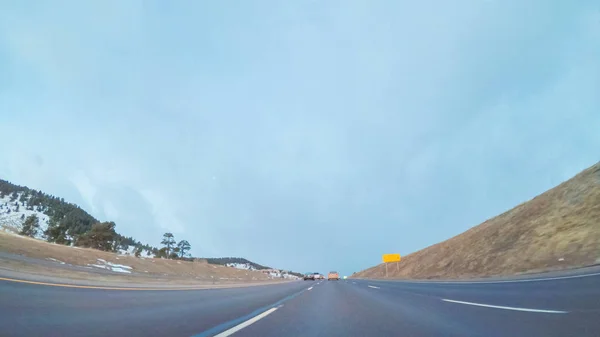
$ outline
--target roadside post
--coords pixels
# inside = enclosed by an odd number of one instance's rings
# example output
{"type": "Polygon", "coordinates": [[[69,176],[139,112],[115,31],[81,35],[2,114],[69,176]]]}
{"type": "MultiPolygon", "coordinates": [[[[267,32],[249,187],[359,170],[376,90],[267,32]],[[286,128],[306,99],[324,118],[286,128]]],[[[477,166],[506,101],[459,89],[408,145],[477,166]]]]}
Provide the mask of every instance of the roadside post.
{"type": "Polygon", "coordinates": [[[386,278],[388,278],[388,264],[394,262],[396,263],[397,269],[397,273],[399,270],[399,263],[401,259],[401,258],[400,254],[383,254],[382,259],[385,265],[386,273],[386,278]]]}

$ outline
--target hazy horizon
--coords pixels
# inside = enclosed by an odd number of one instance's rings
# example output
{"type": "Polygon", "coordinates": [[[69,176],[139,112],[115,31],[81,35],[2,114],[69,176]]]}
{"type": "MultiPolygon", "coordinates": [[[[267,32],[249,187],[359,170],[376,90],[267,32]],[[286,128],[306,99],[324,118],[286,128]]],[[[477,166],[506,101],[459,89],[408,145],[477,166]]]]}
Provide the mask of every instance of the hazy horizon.
{"type": "Polygon", "coordinates": [[[451,4],[384,1],[302,2],[292,3],[242,2],[235,7],[197,2],[171,3],[143,1],[71,1],[0,3],[0,75],[0,178],[49,193],[77,204],[101,221],[115,221],[118,233],[158,246],[164,231],[191,242],[194,257],[243,257],[263,265],[302,272],[336,270],[346,276],[379,263],[383,253],[407,254],[452,237],[543,192],[599,161],[600,135],[600,6],[593,1],[566,3],[460,0],[451,4]]]}

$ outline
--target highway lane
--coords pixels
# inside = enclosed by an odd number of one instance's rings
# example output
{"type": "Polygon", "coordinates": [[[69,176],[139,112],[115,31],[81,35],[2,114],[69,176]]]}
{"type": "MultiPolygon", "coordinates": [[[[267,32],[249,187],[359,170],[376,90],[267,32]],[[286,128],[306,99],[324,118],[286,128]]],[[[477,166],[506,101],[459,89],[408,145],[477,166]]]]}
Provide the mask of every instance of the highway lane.
{"type": "Polygon", "coordinates": [[[561,278],[544,278],[537,281],[531,280],[468,282],[463,283],[457,282],[412,282],[357,280],[351,281],[359,284],[378,287],[385,293],[390,292],[393,296],[405,294],[418,295],[457,301],[464,301],[476,303],[488,303],[503,306],[509,306],[544,310],[546,308],[572,312],[584,312],[598,310],[600,306],[600,273],[589,276],[561,278]]]}
{"type": "Polygon", "coordinates": [[[523,336],[600,336],[600,275],[589,277],[533,282],[486,283],[460,284],[395,282],[385,281],[351,280],[336,282],[326,282],[285,305],[259,321],[235,334],[236,337],[251,336],[298,336],[306,333],[312,336],[479,336],[483,337],[504,336],[512,337],[523,336]]]}
{"type": "Polygon", "coordinates": [[[276,285],[256,286],[241,288],[195,290],[105,290],[57,287],[0,281],[0,336],[145,336],[192,336],[220,325],[225,322],[233,321],[250,313],[305,290],[306,286],[301,282],[293,282],[276,285]]]}
{"type": "Polygon", "coordinates": [[[5,282],[0,282],[0,325],[3,336],[192,336],[198,337],[219,336],[382,336],[529,336],[600,336],[600,275],[585,277],[535,281],[468,283],[399,282],[363,280],[323,281],[319,282],[301,281],[278,285],[230,289],[183,291],[122,291],[61,288],[5,282]]]}

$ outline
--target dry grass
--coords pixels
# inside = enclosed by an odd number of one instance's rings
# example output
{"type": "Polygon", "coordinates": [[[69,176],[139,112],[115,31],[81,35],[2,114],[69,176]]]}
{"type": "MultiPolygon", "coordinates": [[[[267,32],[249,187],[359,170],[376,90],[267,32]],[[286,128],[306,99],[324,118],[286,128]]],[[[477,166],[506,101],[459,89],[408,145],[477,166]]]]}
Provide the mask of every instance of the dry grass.
{"type": "MultiPolygon", "coordinates": [[[[7,233],[0,231],[0,251],[41,259],[52,258],[72,265],[85,266],[98,263],[96,259],[100,259],[117,264],[131,266],[134,273],[143,274],[137,278],[145,281],[151,278],[166,280],[193,280],[197,282],[217,282],[221,283],[236,282],[251,282],[274,281],[261,272],[243,270],[222,266],[209,264],[204,260],[197,262],[192,262],[127,256],[91,249],[60,245],[7,233]]],[[[35,271],[42,274],[60,275],[61,274],[86,278],[85,272],[47,268],[41,266],[19,263],[17,270],[30,272],[35,271]]],[[[137,276],[131,275],[108,275],[103,278],[124,279],[129,280],[137,276]]],[[[0,260],[0,266],[8,267],[15,266],[14,261],[11,265],[8,261],[0,260]]]]}
{"type": "MultiPolygon", "coordinates": [[[[531,272],[587,266],[600,262],[600,162],[565,182],[534,198],[457,236],[404,257],[397,272],[395,266],[389,266],[389,278],[415,278],[419,279],[442,278],[463,278],[508,275],[531,272]]],[[[385,266],[381,264],[356,274],[352,277],[385,278],[385,266]]]]}

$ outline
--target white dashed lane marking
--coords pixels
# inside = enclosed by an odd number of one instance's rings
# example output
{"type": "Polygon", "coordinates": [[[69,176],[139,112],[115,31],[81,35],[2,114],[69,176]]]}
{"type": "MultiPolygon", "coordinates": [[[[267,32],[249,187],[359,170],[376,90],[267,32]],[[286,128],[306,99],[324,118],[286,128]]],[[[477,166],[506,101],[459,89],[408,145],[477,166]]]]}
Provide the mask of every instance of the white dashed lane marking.
{"type": "Polygon", "coordinates": [[[539,309],[523,308],[517,307],[501,306],[485,304],[469,302],[461,301],[446,299],[442,299],[442,301],[460,304],[475,306],[491,308],[508,310],[519,311],[530,312],[543,313],[560,314],[564,314],[569,313],[566,311],[551,310],[539,309]]]}
{"type": "Polygon", "coordinates": [[[242,323],[227,330],[216,335],[214,336],[217,337],[226,337],[232,335],[242,329],[250,325],[267,316],[277,310],[279,308],[272,308],[268,310],[242,323]]]}

